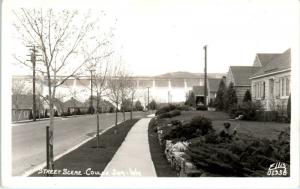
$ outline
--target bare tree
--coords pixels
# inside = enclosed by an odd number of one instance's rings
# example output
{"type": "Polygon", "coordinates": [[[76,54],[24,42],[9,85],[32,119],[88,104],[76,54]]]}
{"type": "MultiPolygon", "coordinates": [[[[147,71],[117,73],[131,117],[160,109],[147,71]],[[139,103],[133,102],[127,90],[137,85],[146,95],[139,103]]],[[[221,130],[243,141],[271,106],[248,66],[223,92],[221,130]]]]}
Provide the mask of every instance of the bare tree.
{"type": "Polygon", "coordinates": [[[127,73],[126,69],[122,69],[119,76],[120,86],[120,91],[122,109],[123,119],[124,123],[126,119],[125,113],[126,101],[127,100],[129,96],[131,91],[130,90],[131,84],[131,80],[128,73],[127,73]]]}
{"type": "MultiPolygon", "coordinates": [[[[92,88],[93,92],[96,92],[96,115],[97,135],[96,133],[97,139],[97,148],[100,148],[100,138],[99,134],[100,130],[100,119],[99,115],[100,107],[100,102],[101,100],[105,94],[104,92],[107,90],[107,78],[110,72],[110,67],[108,57],[114,52],[112,51],[107,52],[107,50],[104,51],[99,52],[97,52],[102,54],[98,57],[94,59],[89,60],[87,66],[87,70],[93,70],[92,75],[92,82],[91,80],[92,88]]],[[[91,98],[93,98],[92,95],[91,98]]]]}
{"type": "Polygon", "coordinates": [[[137,88],[137,82],[131,77],[130,81],[129,82],[129,91],[131,98],[131,104],[130,117],[131,121],[133,119],[133,115],[134,99],[136,94],[137,88]]]}
{"type": "MultiPolygon", "coordinates": [[[[62,10],[55,11],[51,9],[27,9],[23,8],[18,10],[13,10],[16,20],[14,25],[25,45],[35,46],[38,50],[42,58],[36,66],[36,70],[46,74],[48,90],[48,101],[50,113],[49,134],[49,168],[54,169],[53,148],[54,116],[54,101],[57,88],[63,84],[68,78],[75,76],[80,72],[83,65],[89,60],[94,58],[94,52],[95,52],[106,43],[99,40],[97,34],[100,27],[98,18],[94,20],[91,17],[91,11],[84,15],[79,14],[78,11],[62,10]],[[89,47],[89,57],[84,57],[80,51],[87,46],[89,47]]],[[[32,67],[23,58],[14,57],[25,66],[32,67]]]]}
{"type": "Polygon", "coordinates": [[[122,73],[121,69],[120,64],[116,63],[112,66],[111,72],[107,81],[108,90],[107,91],[107,95],[110,101],[115,104],[115,109],[116,107],[115,114],[115,126],[117,126],[118,120],[118,112],[119,106],[122,101],[121,82],[121,77],[122,73]]]}

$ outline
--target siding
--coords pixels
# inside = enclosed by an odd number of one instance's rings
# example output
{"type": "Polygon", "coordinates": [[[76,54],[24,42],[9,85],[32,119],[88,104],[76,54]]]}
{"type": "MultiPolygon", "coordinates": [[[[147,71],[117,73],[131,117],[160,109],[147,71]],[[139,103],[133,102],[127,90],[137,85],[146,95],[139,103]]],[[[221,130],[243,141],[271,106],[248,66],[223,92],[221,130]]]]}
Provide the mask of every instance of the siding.
{"type": "Polygon", "coordinates": [[[234,89],[235,87],[237,97],[238,99],[238,103],[242,103],[244,96],[246,91],[251,89],[251,87],[249,86],[235,86],[234,89]]]}

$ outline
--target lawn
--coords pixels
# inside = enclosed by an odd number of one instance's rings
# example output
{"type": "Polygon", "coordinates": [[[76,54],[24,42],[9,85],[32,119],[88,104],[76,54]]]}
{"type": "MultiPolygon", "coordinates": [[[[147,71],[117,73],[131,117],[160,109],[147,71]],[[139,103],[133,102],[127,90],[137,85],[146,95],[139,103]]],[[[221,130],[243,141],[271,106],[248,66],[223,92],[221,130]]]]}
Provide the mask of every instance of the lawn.
{"type": "Polygon", "coordinates": [[[278,135],[280,132],[290,128],[290,124],[285,123],[269,122],[246,121],[234,120],[230,120],[228,115],[227,114],[223,112],[201,111],[182,111],[180,116],[177,116],[170,119],[171,120],[176,120],[187,121],[191,119],[193,117],[198,115],[202,115],[212,120],[213,128],[218,132],[222,130],[224,127],[222,123],[227,122],[231,123],[231,127],[237,129],[238,133],[246,135],[251,135],[255,137],[260,138],[276,139],[278,135]]]}
{"type": "MultiPolygon", "coordinates": [[[[121,145],[127,135],[127,134],[132,127],[139,119],[134,119],[132,120],[128,120],[110,129],[101,135],[100,136],[100,147],[98,150],[96,147],[96,137],[81,146],[75,150],[67,154],[54,162],[54,168],[57,172],[52,175],[55,176],[61,177],[72,176],[85,176],[83,177],[92,176],[97,177],[105,168],[121,145]]],[[[36,177],[43,176],[48,176],[43,172],[37,171],[30,176],[36,177]]]]}

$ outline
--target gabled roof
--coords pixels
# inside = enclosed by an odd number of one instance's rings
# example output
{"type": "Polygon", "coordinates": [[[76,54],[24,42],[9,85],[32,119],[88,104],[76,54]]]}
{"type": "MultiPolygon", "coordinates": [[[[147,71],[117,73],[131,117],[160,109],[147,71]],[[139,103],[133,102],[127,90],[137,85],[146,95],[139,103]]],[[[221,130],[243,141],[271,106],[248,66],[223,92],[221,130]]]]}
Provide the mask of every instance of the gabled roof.
{"type": "Polygon", "coordinates": [[[208,84],[210,92],[217,92],[219,87],[220,81],[223,79],[208,78],[208,84]]]}
{"type": "MultiPolygon", "coordinates": [[[[32,94],[13,94],[12,97],[12,109],[32,109],[33,105],[33,98],[32,94]]],[[[36,96],[36,103],[38,107],[39,105],[42,110],[44,108],[43,104],[40,99],[36,96]]]]}
{"type": "Polygon", "coordinates": [[[262,67],[263,67],[267,64],[273,59],[277,57],[277,56],[281,54],[279,54],[271,53],[273,54],[265,53],[257,53],[257,56],[260,62],[262,67]]]}
{"type": "Polygon", "coordinates": [[[263,67],[253,74],[252,73],[251,77],[256,77],[271,73],[280,71],[285,70],[291,68],[291,49],[288,49],[283,53],[270,60],[270,62],[268,63],[263,67]]]}
{"type": "Polygon", "coordinates": [[[233,76],[234,81],[234,85],[237,86],[250,86],[251,84],[249,77],[255,73],[261,67],[245,66],[230,66],[230,70],[233,76]]]}
{"type": "Polygon", "coordinates": [[[72,98],[68,100],[65,102],[64,101],[64,106],[65,108],[72,107],[83,107],[84,105],[85,104],[81,102],[72,97],[72,98]]]}

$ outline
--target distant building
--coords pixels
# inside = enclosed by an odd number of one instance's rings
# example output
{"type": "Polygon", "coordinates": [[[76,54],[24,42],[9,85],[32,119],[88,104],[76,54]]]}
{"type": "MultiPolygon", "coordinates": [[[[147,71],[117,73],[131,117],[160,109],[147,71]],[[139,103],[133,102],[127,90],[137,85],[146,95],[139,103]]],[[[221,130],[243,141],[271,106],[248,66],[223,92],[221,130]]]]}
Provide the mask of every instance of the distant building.
{"type": "Polygon", "coordinates": [[[280,54],[270,54],[268,55],[264,54],[265,57],[268,57],[266,61],[263,64],[258,57],[262,55],[257,54],[254,65],[262,64],[259,70],[250,76],[252,92],[252,100],[256,101],[260,101],[262,103],[266,110],[277,110],[281,109],[285,110],[287,105],[288,98],[290,94],[291,68],[291,48],[280,54]]]}
{"type": "MultiPolygon", "coordinates": [[[[191,90],[193,86],[203,86],[204,82],[204,73],[174,72],[160,75],[154,76],[134,76],[130,78],[135,81],[136,81],[137,85],[135,100],[139,100],[142,104],[146,105],[148,95],[147,91],[149,87],[149,96],[150,102],[153,98],[157,103],[178,103],[186,101],[186,94],[191,90]]],[[[56,96],[63,102],[70,99],[72,97],[76,98],[79,102],[85,102],[90,96],[90,76],[78,76],[75,78],[71,77],[64,82],[61,86],[57,88],[56,92],[56,96]]],[[[47,96],[47,78],[41,76],[37,76],[37,80],[41,85],[39,90],[42,96],[47,96]]],[[[32,86],[32,81],[31,76],[13,76],[14,79],[26,79],[26,82],[29,87],[32,86]]],[[[225,74],[219,73],[208,73],[208,79],[218,78],[222,78],[225,74]]],[[[105,98],[105,100],[109,101],[109,98],[105,98]]],[[[58,80],[62,77],[57,76],[58,80]]]]}

